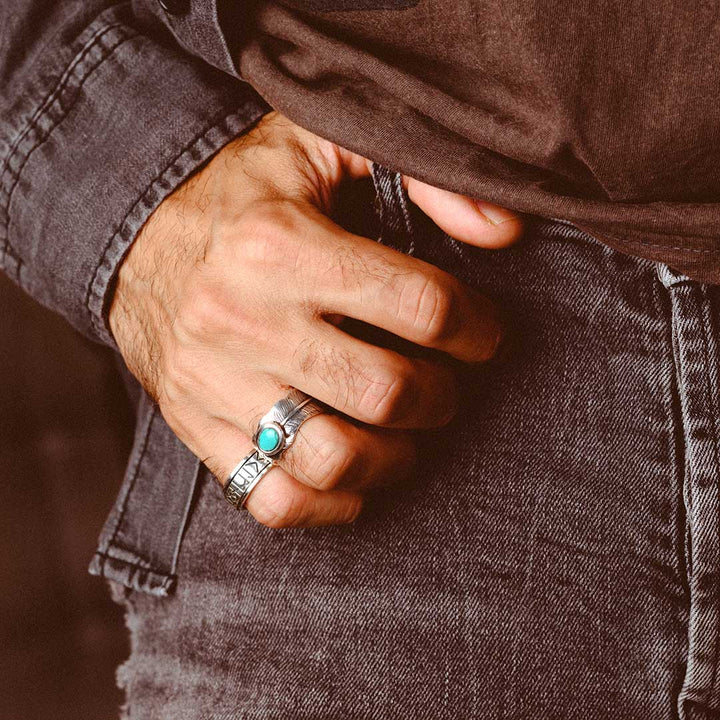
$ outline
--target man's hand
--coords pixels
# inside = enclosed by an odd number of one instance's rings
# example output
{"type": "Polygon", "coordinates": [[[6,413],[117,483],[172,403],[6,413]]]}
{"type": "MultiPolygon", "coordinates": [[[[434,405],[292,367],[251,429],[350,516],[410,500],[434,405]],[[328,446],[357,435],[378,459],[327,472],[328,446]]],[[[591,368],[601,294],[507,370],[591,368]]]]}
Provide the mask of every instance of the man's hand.
{"type": "MultiPolygon", "coordinates": [[[[352,337],[336,325],[345,315],[374,325],[420,345],[435,348],[469,363],[492,357],[501,333],[492,304],[439,268],[343,230],[326,216],[341,179],[369,175],[370,162],[306,131],[273,112],[248,133],[227,146],[158,207],[140,233],[122,265],[110,314],[111,330],[129,368],[157,402],[173,432],[222,480],[252,447],[249,439],[262,415],[293,386],[343,413],[318,415],[304,423],[295,442],[251,493],[246,506],[257,520],[272,527],[350,523],[361,510],[363,490],[411,470],[415,448],[408,429],[442,426],[454,415],[457,404],[456,380],[444,364],[411,358],[352,337]]],[[[405,178],[409,197],[447,232],[462,241],[485,247],[501,247],[515,240],[521,232],[520,220],[508,211],[405,178]]]]}

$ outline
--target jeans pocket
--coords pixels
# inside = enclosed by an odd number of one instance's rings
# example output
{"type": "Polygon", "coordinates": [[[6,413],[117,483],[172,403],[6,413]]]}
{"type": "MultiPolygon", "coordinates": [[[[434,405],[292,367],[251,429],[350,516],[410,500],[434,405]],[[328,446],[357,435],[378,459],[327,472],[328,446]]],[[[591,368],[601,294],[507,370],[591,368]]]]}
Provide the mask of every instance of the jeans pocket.
{"type": "Polygon", "coordinates": [[[201,466],[200,462],[176,436],[164,420],[158,408],[144,392],[140,398],[136,436],[123,484],[114,506],[105,524],[89,569],[90,573],[116,582],[130,589],[158,596],[165,596],[172,592],[177,581],[176,568],[185,527],[190,513],[201,466]]]}

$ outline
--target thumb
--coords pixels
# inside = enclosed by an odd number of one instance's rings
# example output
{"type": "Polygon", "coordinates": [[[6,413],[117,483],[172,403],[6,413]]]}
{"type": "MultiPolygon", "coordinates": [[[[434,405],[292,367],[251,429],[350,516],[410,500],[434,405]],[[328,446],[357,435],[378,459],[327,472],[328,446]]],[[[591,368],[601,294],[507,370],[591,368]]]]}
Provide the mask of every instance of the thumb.
{"type": "MultiPolygon", "coordinates": [[[[403,184],[411,201],[430,217],[439,227],[457,240],[476,246],[488,248],[502,248],[514,243],[521,236],[523,227],[521,218],[516,213],[496,205],[436,187],[407,176],[403,176],[403,184]]],[[[335,146],[339,151],[344,173],[351,178],[355,179],[371,175],[372,161],[345,149],[335,146]]]]}
{"type": "Polygon", "coordinates": [[[443,230],[459,241],[480,247],[491,248],[500,248],[508,246],[518,240],[523,230],[521,218],[515,213],[503,207],[438,188],[415,179],[404,177],[402,182],[406,187],[409,198],[443,230]]]}

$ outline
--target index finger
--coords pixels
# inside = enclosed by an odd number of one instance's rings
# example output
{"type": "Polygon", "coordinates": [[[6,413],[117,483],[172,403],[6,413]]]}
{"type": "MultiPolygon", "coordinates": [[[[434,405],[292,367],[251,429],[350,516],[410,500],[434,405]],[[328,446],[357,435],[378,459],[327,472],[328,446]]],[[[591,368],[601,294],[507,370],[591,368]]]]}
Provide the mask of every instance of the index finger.
{"type": "MultiPolygon", "coordinates": [[[[491,248],[503,248],[517,241],[523,233],[523,221],[519,214],[509,209],[493,203],[434,186],[402,173],[401,181],[408,194],[408,198],[416,205],[442,229],[455,239],[478,247],[491,248]]],[[[335,145],[340,152],[340,157],[347,175],[355,179],[372,176],[373,172],[373,161],[335,145]]]]}
{"type": "Polygon", "coordinates": [[[501,206],[439,188],[412,178],[404,178],[408,193],[408,197],[442,229],[456,239],[471,245],[492,249],[507,247],[519,239],[523,230],[523,222],[517,214],[501,206]]]}

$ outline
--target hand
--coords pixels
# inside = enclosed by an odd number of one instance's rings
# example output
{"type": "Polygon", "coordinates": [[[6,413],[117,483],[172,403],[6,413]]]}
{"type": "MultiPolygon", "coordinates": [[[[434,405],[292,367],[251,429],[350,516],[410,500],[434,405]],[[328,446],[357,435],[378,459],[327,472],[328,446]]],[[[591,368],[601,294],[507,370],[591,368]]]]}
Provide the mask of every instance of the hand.
{"type": "MultiPolygon", "coordinates": [[[[434,266],[345,231],[326,217],[341,179],[368,176],[371,162],[305,131],[277,113],[269,113],[254,129],[222,149],[209,163],[160,204],[142,229],[121,266],[109,318],[112,332],[128,366],[156,402],[170,427],[221,481],[252,448],[250,438],[260,418],[292,385],[343,413],[318,415],[304,423],[295,441],[252,492],[246,507],[258,521],[272,527],[350,523],[362,509],[362,493],[374,484],[410,472],[415,454],[410,430],[444,425],[457,410],[457,388],[453,374],[443,363],[411,358],[357,339],[336,326],[340,317],[354,317],[418,344],[437,349],[469,363],[492,357],[501,333],[491,302],[434,266]]],[[[484,247],[501,247],[515,240],[521,232],[521,221],[509,211],[405,178],[409,197],[442,228],[461,241],[484,247]]]]}

